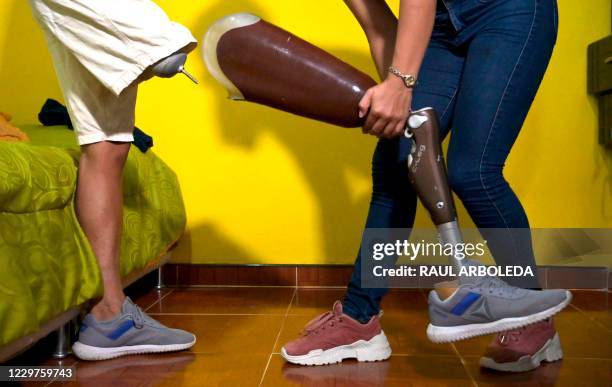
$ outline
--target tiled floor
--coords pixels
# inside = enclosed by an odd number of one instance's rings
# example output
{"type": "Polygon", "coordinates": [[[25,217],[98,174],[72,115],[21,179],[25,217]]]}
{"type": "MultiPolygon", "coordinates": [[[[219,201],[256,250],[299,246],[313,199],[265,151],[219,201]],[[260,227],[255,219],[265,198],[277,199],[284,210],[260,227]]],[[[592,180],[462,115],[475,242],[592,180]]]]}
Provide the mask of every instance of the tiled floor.
{"type": "MultiPolygon", "coordinates": [[[[76,364],[78,380],[69,385],[98,386],[259,386],[498,386],[612,386],[612,321],[610,292],[576,292],[573,304],[556,319],[565,351],[565,360],[546,365],[533,372],[511,375],[478,369],[478,357],[491,337],[483,337],[451,345],[432,344],[425,336],[427,321],[425,292],[417,290],[393,291],[384,301],[383,326],[394,351],[390,361],[375,363],[358,363],[350,360],[341,364],[321,367],[297,367],[285,363],[278,353],[282,344],[296,335],[307,321],[319,313],[326,311],[343,293],[342,289],[326,288],[252,287],[166,289],[161,292],[153,291],[135,297],[135,301],[149,313],[165,324],[194,332],[199,339],[192,351],[165,355],[127,357],[103,362],[86,362],[68,358],[62,364],[76,364]]],[[[41,358],[41,350],[35,348],[20,358],[32,362],[55,364],[59,361],[41,358]]]]}

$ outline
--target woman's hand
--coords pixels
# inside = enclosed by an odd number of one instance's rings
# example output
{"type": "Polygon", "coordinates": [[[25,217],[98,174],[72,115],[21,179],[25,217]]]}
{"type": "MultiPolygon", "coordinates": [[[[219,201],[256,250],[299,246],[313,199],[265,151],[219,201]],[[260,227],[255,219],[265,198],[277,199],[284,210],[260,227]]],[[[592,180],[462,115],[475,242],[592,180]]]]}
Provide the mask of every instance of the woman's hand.
{"type": "Polygon", "coordinates": [[[412,101],[412,89],[406,87],[400,78],[393,76],[389,76],[380,84],[369,89],[359,103],[360,117],[367,117],[363,129],[363,133],[370,134],[382,138],[392,138],[396,137],[402,133],[409,115],[412,101]]]}

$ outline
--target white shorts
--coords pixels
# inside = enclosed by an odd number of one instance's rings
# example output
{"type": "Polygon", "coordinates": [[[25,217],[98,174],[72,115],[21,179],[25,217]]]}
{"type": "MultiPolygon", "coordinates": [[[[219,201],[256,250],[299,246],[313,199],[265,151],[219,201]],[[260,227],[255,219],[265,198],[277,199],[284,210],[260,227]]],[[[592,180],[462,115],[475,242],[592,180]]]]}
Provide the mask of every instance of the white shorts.
{"type": "Polygon", "coordinates": [[[95,0],[29,0],[36,18],[44,30],[62,91],[80,145],[106,141],[131,142],[133,138],[137,86],[134,82],[149,66],[196,41],[192,34],[183,26],[169,20],[168,16],[151,0],[123,0],[117,1],[95,0]]]}

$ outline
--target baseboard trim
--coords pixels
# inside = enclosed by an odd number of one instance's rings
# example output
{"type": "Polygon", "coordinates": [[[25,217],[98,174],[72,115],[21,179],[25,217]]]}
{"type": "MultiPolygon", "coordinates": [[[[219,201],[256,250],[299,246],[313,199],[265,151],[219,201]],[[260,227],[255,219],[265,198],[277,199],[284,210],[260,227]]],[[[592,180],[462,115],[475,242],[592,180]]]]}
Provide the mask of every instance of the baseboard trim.
{"type": "MultiPolygon", "coordinates": [[[[196,286],[277,286],[300,287],[339,287],[346,286],[350,278],[353,269],[352,265],[242,265],[168,264],[163,267],[163,274],[164,284],[171,287],[196,286]]],[[[586,289],[594,289],[601,290],[612,289],[612,272],[606,267],[571,267],[543,266],[538,268],[540,281],[543,288],[586,289]]],[[[433,286],[432,278],[418,278],[415,283],[415,287],[428,288],[433,286]]]]}

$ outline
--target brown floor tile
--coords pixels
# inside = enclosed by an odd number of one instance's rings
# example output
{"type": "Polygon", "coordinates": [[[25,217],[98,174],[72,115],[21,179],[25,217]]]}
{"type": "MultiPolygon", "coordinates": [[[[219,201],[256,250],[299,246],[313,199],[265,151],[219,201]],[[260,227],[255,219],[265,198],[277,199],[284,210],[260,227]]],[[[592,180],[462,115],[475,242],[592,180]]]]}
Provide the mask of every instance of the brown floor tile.
{"type": "Polygon", "coordinates": [[[246,351],[253,354],[269,354],[274,344],[285,316],[258,315],[248,316],[231,315],[193,315],[181,316],[161,315],[156,317],[162,324],[172,327],[186,330],[196,335],[197,341],[192,351],[197,353],[214,354],[225,357],[229,354],[242,353],[246,351]]]}
{"type": "Polygon", "coordinates": [[[470,373],[480,386],[505,386],[528,387],[565,386],[569,387],[582,386],[611,386],[612,360],[585,359],[568,358],[558,362],[550,363],[543,363],[541,367],[530,372],[520,373],[504,373],[480,368],[478,363],[479,357],[469,357],[465,358],[470,373]]]}
{"type": "Polygon", "coordinates": [[[573,296],[572,305],[574,306],[584,313],[591,319],[597,323],[601,324],[605,328],[612,332],[612,296],[610,292],[604,291],[573,291],[573,296]]]}
{"type": "Polygon", "coordinates": [[[70,386],[94,386],[98,387],[139,386],[257,386],[259,382],[269,355],[252,355],[238,354],[225,357],[187,352],[169,354],[159,355],[135,356],[99,362],[79,362],[77,366],[77,381],[70,383],[61,383],[70,386]]]}
{"type": "Polygon", "coordinates": [[[269,355],[252,354],[247,353],[243,350],[228,357],[220,357],[213,355],[198,355],[195,361],[188,366],[183,373],[175,377],[167,378],[161,383],[155,385],[172,387],[183,386],[193,386],[244,387],[259,386],[263,371],[268,361],[269,355]]]}
{"type": "MultiPolygon", "coordinates": [[[[49,358],[44,361],[34,364],[30,364],[33,365],[47,367],[69,367],[74,366],[77,362],[76,358],[72,356],[69,356],[63,359],[55,359],[49,355],[49,358]]],[[[21,382],[19,385],[23,387],[40,387],[48,385],[52,383],[51,381],[38,381],[36,382],[33,381],[29,382],[21,382]]],[[[18,364],[23,365],[27,364],[27,362],[21,362],[18,364]]]]}
{"type": "Polygon", "coordinates": [[[612,359],[612,335],[610,331],[605,329],[600,325],[592,322],[581,313],[573,308],[568,308],[555,318],[555,323],[561,338],[562,347],[566,357],[578,357],[595,358],[612,359]]]}
{"type": "Polygon", "coordinates": [[[423,355],[446,355],[455,356],[455,352],[449,344],[437,344],[433,343],[427,338],[426,331],[429,321],[427,300],[423,292],[412,290],[402,290],[398,289],[392,291],[384,298],[382,303],[383,315],[381,322],[393,351],[396,354],[423,355]]]}
{"type": "MultiPolygon", "coordinates": [[[[314,315],[322,313],[331,309],[335,300],[342,300],[346,293],[346,289],[332,288],[299,288],[296,292],[289,310],[289,314],[294,315],[314,315]]],[[[427,311],[427,301],[422,291],[417,289],[391,289],[387,295],[383,298],[381,305],[385,315],[389,313],[417,311],[427,311]]]]}
{"type": "Polygon", "coordinates": [[[147,355],[131,356],[103,361],[79,361],[76,366],[77,379],[76,383],[64,383],[69,385],[98,386],[109,386],[136,383],[136,385],[148,385],[155,381],[160,381],[175,374],[180,373],[188,365],[196,359],[196,355],[191,352],[179,352],[173,353],[154,355],[147,355]]]}
{"type": "Polygon", "coordinates": [[[290,308],[289,309],[289,314],[294,315],[315,316],[330,310],[336,300],[341,300],[344,296],[346,292],[345,289],[331,288],[300,288],[297,289],[290,308]]]}
{"type": "Polygon", "coordinates": [[[402,315],[393,315],[385,316],[382,325],[394,354],[404,354],[415,355],[419,354],[430,355],[456,355],[450,344],[439,344],[433,343],[427,338],[426,331],[428,322],[427,318],[420,316],[416,316],[413,314],[406,314],[402,315]]]}
{"type": "Polygon", "coordinates": [[[164,288],[160,290],[154,289],[149,292],[142,295],[136,297],[132,297],[132,300],[140,307],[145,311],[152,307],[156,303],[173,291],[173,289],[168,288],[164,288]]]}
{"type": "Polygon", "coordinates": [[[285,314],[294,292],[294,288],[238,287],[221,287],[219,288],[198,288],[176,289],[161,301],[153,306],[148,312],[152,314],[166,313],[205,314],[285,314]]]}
{"type": "Polygon", "coordinates": [[[382,299],[381,307],[385,315],[391,313],[405,313],[420,312],[426,316],[428,312],[427,294],[425,290],[417,289],[393,289],[382,299]]]}
{"type": "Polygon", "coordinates": [[[288,364],[278,355],[273,355],[263,381],[263,386],[301,386],[332,387],[349,386],[353,387],[388,386],[474,386],[458,357],[434,356],[393,356],[386,362],[362,363],[354,361],[346,361],[340,364],[317,367],[304,367],[288,364]]]}
{"type": "Polygon", "coordinates": [[[573,296],[572,303],[574,305],[585,311],[612,311],[612,296],[610,292],[606,291],[591,291],[575,290],[571,292],[573,296]]]}

